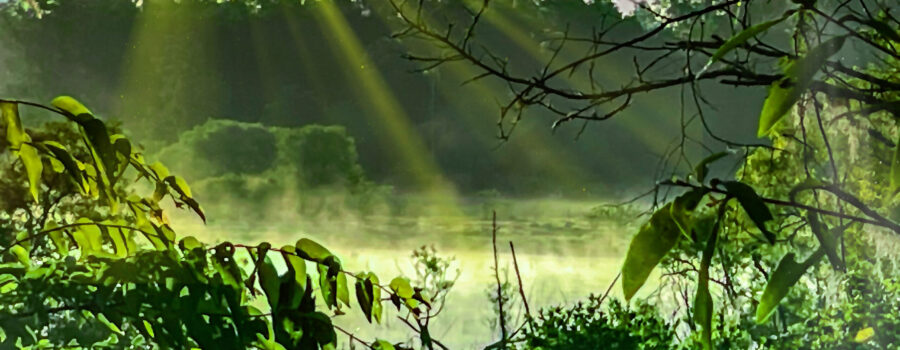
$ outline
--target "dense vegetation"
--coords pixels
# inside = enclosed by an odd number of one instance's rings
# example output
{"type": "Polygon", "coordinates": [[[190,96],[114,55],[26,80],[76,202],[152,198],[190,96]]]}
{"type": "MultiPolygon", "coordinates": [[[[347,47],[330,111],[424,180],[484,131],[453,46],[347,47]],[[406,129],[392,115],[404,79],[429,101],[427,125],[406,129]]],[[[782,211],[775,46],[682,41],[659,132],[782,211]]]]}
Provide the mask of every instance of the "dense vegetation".
{"type": "MultiPolygon", "coordinates": [[[[609,120],[639,101],[640,94],[680,87],[683,98],[678,114],[682,136],[665,154],[659,183],[648,193],[650,208],[627,251],[620,278],[624,302],[607,293],[575,305],[530,311],[520,280],[503,282],[495,262],[496,284],[487,296],[496,303],[498,341],[488,348],[540,349],[661,348],[890,349],[900,340],[900,283],[896,258],[900,230],[897,192],[900,187],[900,132],[896,123],[900,104],[900,35],[888,1],[799,1],[781,4],[733,0],[704,5],[686,3],[643,5],[635,14],[647,29],[633,37],[616,36],[615,25],[553,33],[547,38],[552,56],[539,70],[517,68],[499,48],[479,44],[478,27],[491,1],[457,8],[442,2],[392,2],[401,40],[420,39],[429,45],[407,57],[431,70],[452,64],[467,64],[481,72],[473,78],[503,81],[499,123],[501,139],[515,139],[515,126],[535,108],[554,116],[553,128],[609,120]],[[708,122],[727,113],[705,98],[704,89],[767,89],[756,128],[737,141],[715,133],[708,122]],[[596,63],[610,54],[634,57],[634,80],[610,88],[597,83],[596,63]],[[722,176],[710,170],[730,161],[735,170],[722,176]],[[660,279],[655,291],[641,291],[650,278],[660,279]],[[510,309],[522,307],[526,315],[516,323],[510,309]]],[[[423,271],[419,285],[401,276],[384,283],[371,272],[350,273],[335,254],[307,238],[277,249],[268,243],[207,245],[190,236],[179,238],[167,221],[168,203],[207,219],[185,180],[157,162],[151,164],[131,140],[71,97],[62,96],[48,105],[18,100],[0,100],[6,138],[3,142],[2,263],[0,270],[0,347],[91,347],[325,349],[338,347],[339,332],[351,343],[374,349],[446,347],[428,331],[452,282],[446,278],[447,263],[426,249],[416,253],[423,271]],[[399,343],[361,338],[332,324],[330,315],[352,312],[370,322],[380,323],[392,305],[417,339],[399,343]],[[26,128],[19,110],[44,110],[64,120],[26,128]]],[[[162,153],[183,158],[180,165],[213,191],[256,193],[240,186],[288,179],[300,190],[370,188],[358,164],[354,141],[338,127],[271,128],[257,124],[211,121],[188,132],[162,153]]],[[[634,206],[596,209],[596,217],[632,215],[634,206]]],[[[36,1],[22,1],[24,9],[35,10],[36,1]]]]}
{"type": "MultiPolygon", "coordinates": [[[[796,1],[791,4],[725,1],[703,6],[684,4],[645,4],[638,11],[648,29],[639,35],[620,40],[613,26],[598,28],[565,28],[565,33],[547,38],[554,56],[537,70],[518,70],[504,52],[478,43],[479,22],[491,6],[485,3],[468,13],[463,30],[448,30],[429,18],[429,5],[393,2],[405,25],[399,36],[431,42],[435,49],[412,53],[409,58],[436,68],[462,61],[481,72],[472,79],[496,79],[507,83],[499,118],[501,137],[511,137],[517,123],[535,108],[555,115],[554,128],[576,122],[586,123],[614,118],[645,93],[679,86],[683,97],[679,111],[682,134],[662,159],[666,172],[652,194],[653,211],[631,242],[621,274],[625,300],[633,299],[658,265],[663,270],[659,289],[653,292],[658,305],[675,305],[673,325],[689,332],[676,334],[672,346],[738,348],[890,348],[897,342],[898,326],[894,309],[898,294],[893,252],[900,226],[894,221],[900,170],[897,140],[899,33],[887,1],[796,1]],[[742,88],[769,87],[753,135],[771,142],[742,142],[723,137],[710,128],[710,122],[729,110],[704,96],[705,91],[724,86],[742,88]],[[602,58],[621,54],[634,56],[634,79],[615,87],[602,84],[602,58]],[[728,160],[739,162],[732,178],[709,177],[709,166],[728,160]],[[698,150],[708,155],[700,160],[692,156],[698,150]],[[716,152],[724,145],[732,152],[716,152]],[[571,51],[588,53],[571,56],[571,51]]],[[[557,326],[574,337],[583,330],[557,326]]],[[[577,308],[568,311],[572,317],[582,312],[577,308]]],[[[527,320],[526,329],[536,326],[527,320]]]]}

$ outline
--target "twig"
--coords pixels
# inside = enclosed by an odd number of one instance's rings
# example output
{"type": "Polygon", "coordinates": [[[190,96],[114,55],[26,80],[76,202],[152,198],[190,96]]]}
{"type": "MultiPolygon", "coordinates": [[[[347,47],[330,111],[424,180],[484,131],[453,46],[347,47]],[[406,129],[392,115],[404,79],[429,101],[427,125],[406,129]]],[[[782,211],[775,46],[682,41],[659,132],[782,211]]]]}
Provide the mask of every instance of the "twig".
{"type": "Polygon", "coordinates": [[[497,299],[500,329],[501,331],[501,342],[505,343],[507,339],[507,335],[503,305],[503,296],[502,285],[499,276],[498,257],[496,239],[498,228],[496,221],[496,211],[493,211],[492,222],[492,239],[494,263],[494,272],[497,288],[497,299]]]}
{"type": "Polygon", "coordinates": [[[617,282],[621,275],[621,271],[618,272],[616,276],[613,280],[609,285],[603,296],[600,298],[598,304],[602,304],[603,301],[607,298],[616,282],[617,282]]]}
{"type": "Polygon", "coordinates": [[[514,268],[518,283],[520,296],[522,297],[523,304],[526,311],[526,315],[530,317],[531,313],[530,314],[530,309],[523,287],[523,285],[519,269],[518,267],[516,255],[513,243],[512,241],[509,241],[509,244],[511,251],[514,267],[514,268]]]}

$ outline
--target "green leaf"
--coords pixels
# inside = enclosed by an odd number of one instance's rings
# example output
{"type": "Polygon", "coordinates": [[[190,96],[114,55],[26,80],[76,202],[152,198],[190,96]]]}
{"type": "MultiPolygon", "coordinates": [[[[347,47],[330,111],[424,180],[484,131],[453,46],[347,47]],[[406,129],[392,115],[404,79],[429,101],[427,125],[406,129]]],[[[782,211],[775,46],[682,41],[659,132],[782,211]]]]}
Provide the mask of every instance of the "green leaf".
{"type": "Polygon", "coordinates": [[[121,228],[108,228],[104,226],[100,226],[101,231],[110,237],[114,247],[116,256],[122,258],[129,256],[129,250],[127,242],[128,238],[125,233],[121,228]]]}
{"type": "Polygon", "coordinates": [[[799,99],[802,93],[806,91],[813,78],[827,59],[841,49],[846,38],[844,35],[833,38],[810,50],[806,56],[793,62],[786,70],[785,77],[773,83],[769,89],[769,94],[764,103],[760,116],[757,137],[763,137],[769,133],[778,121],[780,121],[783,117],[799,99]]]}
{"type": "Polygon", "coordinates": [[[31,138],[25,131],[18,112],[18,104],[10,102],[0,102],[0,112],[7,127],[7,140],[18,157],[22,161],[28,179],[30,192],[35,202],[38,202],[41,177],[43,166],[38,150],[34,146],[30,144],[31,138]]]}
{"type": "Polygon", "coordinates": [[[156,161],[158,162],[155,162],[149,166],[152,172],[157,176],[159,180],[162,180],[166,178],[170,175],[169,170],[166,166],[161,163],[162,162],[156,161]]]}
{"type": "Polygon", "coordinates": [[[693,316],[694,320],[702,329],[702,343],[704,349],[712,349],[712,325],[713,301],[709,289],[709,268],[714,254],[717,241],[718,232],[717,228],[713,228],[703,252],[697,284],[697,290],[695,294],[693,316]]]}
{"type": "Polygon", "coordinates": [[[39,202],[39,192],[41,180],[41,176],[43,171],[43,165],[39,153],[35,147],[26,143],[22,143],[17,153],[25,168],[29,184],[29,190],[35,202],[39,202]]]}
{"type": "Polygon", "coordinates": [[[867,327],[858,331],[854,338],[854,342],[859,343],[865,343],[869,341],[872,337],[874,337],[875,332],[873,328],[874,327],[867,327]]]}
{"type": "Polygon", "coordinates": [[[27,249],[20,245],[16,244],[10,248],[10,252],[14,255],[21,264],[27,267],[31,267],[31,259],[29,253],[27,249]]]}
{"type": "Polygon", "coordinates": [[[74,158],[62,144],[54,141],[45,141],[41,143],[45,149],[55,157],[58,161],[62,163],[66,172],[83,193],[87,193],[87,189],[85,186],[83,171],[78,165],[78,161],[74,158]]]}
{"type": "Polygon", "coordinates": [[[190,188],[187,183],[182,177],[178,176],[170,175],[163,180],[174,189],[181,195],[187,198],[193,198],[192,193],[190,188]]]}
{"type": "Polygon", "coordinates": [[[681,236],[679,229],[671,217],[670,212],[672,204],[670,203],[655,212],[649,221],[642,226],[638,233],[631,241],[622,270],[622,282],[625,299],[629,301],[645,282],[651,272],[660,261],[675,245],[681,236]]]}
{"type": "Polygon", "coordinates": [[[692,212],[700,202],[708,190],[704,189],[692,189],[675,199],[670,208],[670,214],[671,218],[683,235],[690,240],[692,240],[691,232],[692,224],[692,212]]]}
{"type": "MultiPolygon", "coordinates": [[[[317,268],[319,276],[319,283],[320,291],[327,306],[332,307],[340,308],[338,301],[341,300],[340,296],[341,292],[341,285],[339,285],[339,276],[342,275],[340,262],[336,256],[331,255],[324,259],[324,261],[318,264],[317,268]]],[[[346,289],[346,280],[345,278],[343,288],[346,289]]],[[[345,291],[342,293],[349,293],[345,291]]]]}
{"type": "Polygon", "coordinates": [[[100,229],[97,224],[86,218],[81,218],[76,222],[83,225],[79,226],[72,234],[79,248],[82,252],[81,257],[83,258],[89,255],[95,255],[102,252],[102,234],[100,229]]]}
{"type": "Polygon", "coordinates": [[[768,230],[765,223],[773,219],[772,215],[765,203],[752,187],[743,183],[736,181],[722,182],[729,195],[737,199],[755,225],[758,227],[769,243],[775,244],[775,235],[768,230]]]}
{"type": "Polygon", "coordinates": [[[355,291],[358,303],[368,322],[372,322],[373,316],[380,324],[381,315],[380,290],[377,286],[378,282],[377,276],[371,273],[363,273],[356,277],[355,291]]]}
{"type": "Polygon", "coordinates": [[[835,235],[829,232],[822,222],[819,221],[818,215],[812,212],[807,212],[807,221],[813,233],[816,237],[820,244],[820,249],[824,250],[825,253],[833,267],[838,270],[844,270],[844,264],[837,251],[838,245],[835,235]]]}
{"type": "Polygon", "coordinates": [[[180,248],[185,251],[189,251],[200,248],[201,249],[203,248],[203,244],[199,240],[192,236],[187,236],[182,239],[179,243],[180,248]]]}
{"type": "Polygon", "coordinates": [[[105,175],[104,184],[112,187],[118,167],[118,159],[116,156],[116,150],[111,142],[107,127],[103,121],[99,119],[94,118],[80,123],[90,144],[98,170],[105,175]]]}
{"type": "Polygon", "coordinates": [[[390,282],[389,287],[395,294],[401,298],[405,299],[409,299],[413,297],[414,291],[408,279],[404,277],[396,277],[390,282]]]}
{"type": "Polygon", "coordinates": [[[18,104],[10,102],[0,102],[0,112],[7,127],[7,139],[11,146],[17,149],[23,143],[31,141],[30,136],[25,131],[20,119],[18,108],[18,104]]]}
{"type": "Polygon", "coordinates": [[[395,348],[392,344],[387,341],[379,339],[377,339],[372,343],[371,348],[374,350],[394,350],[395,348]]]}
{"type": "Polygon", "coordinates": [[[708,165],[730,154],[728,152],[720,152],[711,155],[703,159],[700,163],[695,166],[694,173],[696,178],[699,183],[703,183],[704,182],[709,170],[708,165]]]}
{"type": "Polygon", "coordinates": [[[49,221],[45,226],[43,230],[46,231],[50,231],[48,234],[55,247],[57,248],[57,252],[63,257],[67,256],[69,251],[68,245],[68,241],[64,235],[63,231],[56,229],[59,225],[54,221],[49,221]]]}
{"type": "Polygon", "coordinates": [[[272,310],[274,310],[278,307],[279,301],[279,291],[280,285],[278,275],[274,266],[268,257],[264,257],[262,263],[256,267],[260,285],[267,297],[267,299],[272,310]]]}
{"type": "Polygon", "coordinates": [[[289,273],[293,278],[297,287],[299,288],[298,295],[302,295],[304,290],[306,289],[307,274],[306,269],[306,262],[302,259],[294,254],[296,247],[287,245],[281,248],[283,257],[289,273]]]}
{"type": "Polygon", "coordinates": [[[349,307],[350,303],[349,289],[346,274],[343,272],[339,272],[336,277],[336,296],[338,300],[339,300],[349,307]]]}
{"type": "Polygon", "coordinates": [[[296,242],[295,246],[297,250],[297,254],[304,259],[321,263],[325,261],[325,259],[333,255],[331,252],[319,244],[311,240],[303,238],[296,242]]]}
{"type": "Polygon", "coordinates": [[[122,335],[124,335],[124,333],[117,325],[110,321],[108,319],[103,313],[97,313],[95,316],[98,321],[103,324],[108,328],[115,333],[122,335]]]}
{"type": "Polygon", "coordinates": [[[84,114],[93,114],[85,106],[75,99],[69,96],[58,96],[51,101],[52,105],[62,111],[66,112],[72,116],[76,116],[84,114]]]}
{"type": "Polygon", "coordinates": [[[760,298],[756,314],[756,323],[765,323],[775,310],[780,301],[788,294],[790,288],[799,280],[809,267],[813,266],[821,259],[824,254],[824,250],[819,249],[808,258],[801,263],[795,262],[794,253],[789,253],[782,258],[778,265],[772,273],[763,293],[760,298]]]}
{"type": "Polygon", "coordinates": [[[779,18],[754,25],[743,30],[725,41],[710,58],[706,66],[708,66],[724,57],[728,53],[739,46],[742,45],[750,39],[764,32],[789,17],[792,12],[790,12],[779,18]]]}

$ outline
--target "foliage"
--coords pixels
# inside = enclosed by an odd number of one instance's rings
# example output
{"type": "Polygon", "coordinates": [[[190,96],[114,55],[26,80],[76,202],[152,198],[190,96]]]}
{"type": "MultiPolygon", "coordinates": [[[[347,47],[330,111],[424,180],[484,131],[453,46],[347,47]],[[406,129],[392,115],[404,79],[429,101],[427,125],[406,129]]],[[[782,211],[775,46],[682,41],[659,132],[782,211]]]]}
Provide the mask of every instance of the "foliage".
{"type": "MultiPolygon", "coordinates": [[[[277,249],[265,242],[253,246],[225,242],[210,247],[189,236],[178,239],[168,221],[161,201],[170,199],[177,207],[189,209],[205,221],[205,215],[185,181],[160,163],[148,164],[139,150],[122,134],[112,134],[106,124],[73,98],[64,96],[53,100],[53,107],[24,101],[0,100],[7,135],[3,153],[20,161],[6,164],[14,169],[1,185],[11,200],[2,214],[10,221],[1,251],[4,261],[0,268],[0,323],[3,334],[1,347],[82,347],[130,347],[247,349],[336,348],[341,329],[332,324],[328,311],[340,316],[351,304],[350,283],[355,280],[356,303],[368,321],[380,322],[383,317],[382,293],[417,326],[425,349],[440,343],[429,337],[425,315],[431,307],[427,294],[399,276],[385,286],[374,274],[346,272],[337,256],[311,240],[303,239],[277,249]],[[23,128],[19,113],[19,106],[33,106],[66,117],[66,124],[51,124],[44,133],[23,128]],[[124,182],[131,177],[153,189],[146,197],[124,182]],[[316,271],[307,272],[308,262],[316,271]]],[[[364,341],[352,336],[349,340],[384,349],[395,347],[386,341],[364,341]]]]}
{"type": "Polygon", "coordinates": [[[277,139],[267,128],[260,124],[238,122],[227,120],[212,119],[192,129],[180,134],[177,142],[161,150],[157,156],[177,168],[185,169],[187,178],[199,180],[229,174],[243,174],[258,175],[277,165],[278,151],[277,139]]]}
{"type": "Polygon", "coordinates": [[[675,347],[675,333],[671,325],[660,317],[657,310],[650,304],[640,303],[632,308],[615,299],[603,306],[604,299],[598,296],[589,296],[586,301],[579,302],[569,307],[555,307],[544,310],[538,316],[526,323],[521,336],[517,341],[517,349],[563,349],[584,350],[601,348],[622,349],[670,349],[675,347]]]}
{"type": "Polygon", "coordinates": [[[436,24],[423,15],[432,9],[427,3],[392,2],[402,24],[397,37],[424,40],[433,47],[407,55],[431,69],[461,61],[477,70],[473,79],[494,79],[507,85],[506,95],[500,93],[500,138],[507,138],[529,109],[555,116],[554,129],[572,121],[602,121],[621,115],[641,94],[681,87],[680,125],[682,136],[663,154],[661,179],[652,193],[652,213],[632,240],[622,270],[622,286],[626,300],[632,298],[654,270],[662,270],[661,288],[652,293],[679,305],[676,321],[691,330],[690,340],[705,348],[890,348],[897,340],[893,318],[878,311],[900,295],[892,286],[877,282],[882,274],[890,281],[899,271],[876,260],[886,258],[883,246],[895,246],[900,227],[896,220],[896,175],[900,170],[897,121],[900,93],[898,21],[888,1],[797,1],[781,4],[737,0],[708,3],[662,2],[649,5],[635,13],[647,29],[631,37],[611,25],[581,31],[568,27],[546,37],[552,55],[539,69],[521,70],[509,52],[483,44],[476,33],[491,4],[485,3],[468,13],[468,19],[449,26],[436,24]],[[767,88],[768,94],[761,106],[756,130],[744,130],[743,140],[757,136],[764,142],[738,141],[715,133],[709,121],[727,117],[704,92],[711,87],[767,88]],[[630,82],[618,82],[614,88],[602,86],[605,59],[619,55],[633,57],[634,75],[630,82]],[[708,167],[724,160],[720,147],[742,150],[734,177],[709,177],[708,167]],[[864,288],[872,288],[875,300],[860,300],[864,288]],[[867,301],[878,305],[866,310],[867,301]]]}

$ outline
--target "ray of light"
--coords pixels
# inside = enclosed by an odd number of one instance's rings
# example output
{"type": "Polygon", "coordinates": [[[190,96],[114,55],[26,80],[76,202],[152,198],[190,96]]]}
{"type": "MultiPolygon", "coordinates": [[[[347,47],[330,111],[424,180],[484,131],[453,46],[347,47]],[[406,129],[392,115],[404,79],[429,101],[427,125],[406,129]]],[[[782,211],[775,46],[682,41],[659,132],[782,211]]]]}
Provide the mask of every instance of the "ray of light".
{"type": "Polygon", "coordinates": [[[163,137],[172,139],[171,130],[190,126],[189,113],[200,111],[215,116],[221,109],[213,102],[222,94],[218,72],[209,62],[215,62],[214,42],[211,29],[206,22],[197,19],[185,5],[170,1],[146,2],[135,18],[129,42],[130,47],[125,51],[123,69],[119,84],[119,102],[112,107],[116,116],[125,120],[125,127],[150,144],[164,142],[149,138],[163,137]]]}
{"type": "MultiPolygon", "coordinates": [[[[485,20],[492,26],[500,31],[522,50],[527,53],[538,62],[545,62],[550,56],[549,51],[542,49],[539,41],[528,35],[521,25],[515,23],[504,13],[509,12],[517,13],[514,11],[501,11],[488,9],[484,15],[485,20]]],[[[662,153],[668,147],[671,138],[664,135],[660,130],[676,130],[680,127],[674,118],[660,118],[661,125],[648,125],[637,118],[618,118],[617,123],[632,133],[632,135],[655,152],[662,153]]],[[[619,86],[626,82],[631,81],[632,77],[629,73],[631,68],[623,69],[613,68],[604,70],[598,77],[601,85],[610,86],[619,86]]],[[[657,113],[661,111],[668,111],[675,101],[657,101],[653,104],[658,108],[649,108],[644,105],[631,107],[633,111],[638,114],[657,113]]],[[[590,83],[583,74],[577,74],[563,79],[571,88],[590,87],[590,83]]],[[[578,58],[573,50],[562,50],[555,62],[571,62],[578,58]]],[[[462,1],[471,10],[476,10],[481,3],[474,0],[462,1]]],[[[521,17],[525,15],[517,14],[521,17]]]]}
{"type": "MultiPolygon", "coordinates": [[[[548,173],[554,179],[548,180],[568,184],[571,189],[580,184],[583,188],[591,177],[583,168],[578,160],[566,151],[567,147],[561,144],[559,137],[551,137],[547,128],[529,127],[512,139],[510,147],[520,152],[532,166],[537,166],[548,173]]],[[[465,122],[468,127],[475,130],[482,129],[495,122],[499,105],[488,97],[496,96],[496,91],[505,89],[503,85],[491,86],[484,80],[477,80],[462,86],[445,87],[437,89],[445,101],[452,103],[457,112],[456,119],[465,122]],[[478,113],[471,113],[474,109],[478,113]]],[[[451,80],[465,81],[477,75],[475,68],[469,65],[454,63],[441,65],[439,71],[449,73],[451,80]]],[[[499,139],[491,136],[491,140],[482,140],[482,145],[486,147],[498,146],[499,139]]],[[[378,18],[387,18],[388,11],[379,13],[378,18]]],[[[422,17],[431,23],[436,23],[423,12],[422,17]]],[[[401,41],[409,48],[408,41],[401,41]]],[[[528,40],[520,37],[519,40],[528,40]]]]}
{"type": "Polygon", "coordinates": [[[423,140],[419,137],[408,116],[386,82],[369,57],[344,16],[334,3],[328,1],[318,2],[321,15],[317,17],[325,32],[334,36],[331,40],[336,57],[343,62],[352,84],[358,86],[355,92],[359,93],[376,118],[371,124],[384,135],[381,140],[386,150],[396,152],[402,162],[408,166],[418,187],[427,190],[433,199],[441,204],[443,210],[450,210],[457,216],[459,212],[455,191],[450,183],[446,181],[432,156],[428,153],[423,140]]]}

